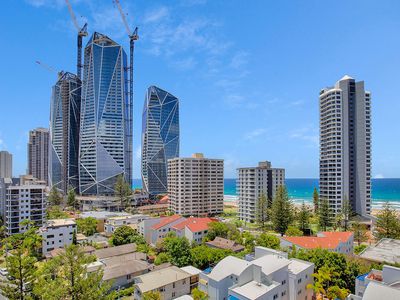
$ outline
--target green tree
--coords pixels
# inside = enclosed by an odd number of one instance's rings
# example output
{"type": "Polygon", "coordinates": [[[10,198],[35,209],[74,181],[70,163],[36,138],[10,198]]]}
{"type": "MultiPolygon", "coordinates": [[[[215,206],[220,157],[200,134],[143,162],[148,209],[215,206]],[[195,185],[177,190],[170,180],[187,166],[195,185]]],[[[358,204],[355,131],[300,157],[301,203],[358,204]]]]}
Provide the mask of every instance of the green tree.
{"type": "Polygon", "coordinates": [[[36,268],[35,264],[37,260],[30,252],[28,249],[24,248],[21,244],[18,248],[14,249],[7,253],[6,260],[6,265],[11,279],[9,283],[5,283],[2,287],[3,293],[8,299],[14,300],[18,299],[22,300],[26,299],[30,299],[30,292],[28,287],[32,284],[35,279],[36,268]]]}
{"type": "Polygon", "coordinates": [[[348,231],[350,219],[352,215],[352,209],[349,201],[346,195],[344,198],[344,201],[342,207],[342,213],[344,225],[344,231],[348,231]]]}
{"type": "Polygon", "coordinates": [[[257,224],[263,229],[264,229],[265,225],[266,220],[267,222],[268,211],[267,213],[268,208],[268,204],[266,195],[263,192],[259,197],[257,202],[256,219],[257,224]]]}
{"type": "Polygon", "coordinates": [[[160,300],[162,299],[161,295],[159,291],[149,291],[144,293],[143,294],[143,300],[160,300]]]}
{"type": "Polygon", "coordinates": [[[327,199],[321,199],[320,204],[319,202],[318,216],[319,226],[325,231],[326,231],[328,227],[332,226],[332,221],[331,210],[329,206],[329,203],[327,199]]]}
{"type": "Polygon", "coordinates": [[[378,239],[387,238],[391,238],[396,239],[400,237],[400,222],[397,216],[396,210],[387,202],[383,206],[383,208],[379,212],[376,217],[377,217],[374,235],[378,239]]]}
{"type": "Polygon", "coordinates": [[[304,232],[309,228],[310,212],[307,207],[304,201],[303,201],[302,205],[298,214],[298,219],[299,229],[303,232],[304,232]]]}
{"type": "Polygon", "coordinates": [[[76,198],[75,190],[72,188],[70,189],[69,190],[67,196],[67,204],[68,206],[73,208],[74,210],[78,209],[79,204],[76,198]]]}
{"type": "Polygon", "coordinates": [[[129,226],[125,225],[118,227],[114,232],[111,237],[111,241],[112,245],[116,246],[121,245],[132,243],[141,244],[145,244],[145,240],[144,240],[143,236],[139,235],[134,229],[129,226]]]}
{"type": "Polygon", "coordinates": [[[169,233],[163,240],[164,249],[171,259],[170,260],[171,263],[179,267],[188,266],[191,262],[191,249],[189,241],[184,237],[178,237],[173,233],[169,233]]]}
{"type": "Polygon", "coordinates": [[[191,293],[193,299],[196,300],[207,300],[208,298],[207,294],[206,293],[202,291],[197,288],[194,288],[191,293]]]}
{"type": "Polygon", "coordinates": [[[154,262],[155,266],[156,264],[157,266],[162,264],[165,263],[169,262],[171,259],[167,253],[163,252],[162,252],[158,254],[154,262]]]}
{"type": "Polygon", "coordinates": [[[122,174],[117,177],[117,180],[114,186],[115,196],[116,197],[118,202],[121,207],[130,207],[131,204],[130,201],[132,193],[132,189],[130,185],[126,182],[124,177],[122,174]]]}
{"type": "Polygon", "coordinates": [[[37,282],[34,286],[33,292],[39,298],[45,300],[49,299],[93,300],[97,299],[106,300],[114,299],[115,293],[110,293],[111,283],[102,281],[103,273],[100,269],[92,272],[88,272],[85,264],[89,263],[94,260],[89,256],[85,255],[79,247],[75,245],[69,245],[63,254],[49,261],[43,263],[40,270],[36,276],[37,282]]]}
{"type": "Polygon", "coordinates": [[[275,197],[272,203],[271,214],[271,220],[275,231],[279,232],[282,236],[287,231],[288,227],[292,222],[294,217],[294,210],[293,205],[288,195],[287,189],[283,186],[279,186],[276,193],[275,197]]]}
{"type": "Polygon", "coordinates": [[[62,210],[60,206],[52,206],[48,207],[46,212],[47,214],[47,218],[48,220],[53,219],[65,219],[70,217],[67,213],[62,210]]]}
{"type": "Polygon", "coordinates": [[[204,269],[216,264],[224,258],[230,255],[234,254],[232,251],[223,249],[212,248],[208,247],[205,245],[200,245],[191,249],[192,262],[193,266],[194,266],[200,269],[204,269]]]}
{"type": "Polygon", "coordinates": [[[256,244],[259,246],[275,249],[279,249],[280,247],[280,240],[277,236],[265,233],[262,233],[256,240],[256,244]]]}
{"type": "Polygon", "coordinates": [[[361,222],[354,222],[352,225],[352,230],[354,234],[354,239],[357,243],[359,245],[363,242],[367,241],[368,239],[367,230],[367,226],[364,224],[359,223],[361,222]]]}
{"type": "Polygon", "coordinates": [[[286,236],[303,236],[303,231],[302,231],[296,227],[294,226],[289,226],[285,233],[286,236]]]}
{"type": "Polygon", "coordinates": [[[327,291],[326,296],[327,294],[328,299],[333,300],[338,299],[342,300],[345,300],[349,293],[349,290],[345,289],[346,288],[341,288],[337,286],[332,286],[328,288],[327,291]]]}
{"type": "Polygon", "coordinates": [[[240,233],[235,224],[229,223],[217,222],[213,222],[209,224],[209,229],[207,234],[205,238],[205,240],[209,241],[210,240],[214,240],[216,236],[220,237],[235,240],[240,236],[240,233]]]}
{"type": "Polygon", "coordinates": [[[97,221],[96,219],[92,217],[87,217],[89,218],[85,218],[77,219],[76,221],[77,225],[77,229],[79,233],[82,233],[87,236],[91,236],[97,232],[97,221]]]}
{"type": "Polygon", "coordinates": [[[354,254],[358,255],[359,254],[367,248],[367,245],[363,244],[360,245],[360,244],[354,247],[354,254]]]}
{"type": "Polygon", "coordinates": [[[251,233],[247,231],[243,231],[241,234],[240,238],[237,242],[240,244],[243,244],[248,252],[253,252],[254,250],[255,242],[255,238],[251,233]]]}
{"type": "Polygon", "coordinates": [[[62,204],[62,196],[56,187],[57,186],[53,186],[49,193],[48,200],[51,206],[58,206],[62,204]]]}
{"type": "Polygon", "coordinates": [[[313,194],[313,198],[314,212],[317,213],[319,209],[318,206],[319,208],[319,196],[317,188],[314,188],[313,194]]]}

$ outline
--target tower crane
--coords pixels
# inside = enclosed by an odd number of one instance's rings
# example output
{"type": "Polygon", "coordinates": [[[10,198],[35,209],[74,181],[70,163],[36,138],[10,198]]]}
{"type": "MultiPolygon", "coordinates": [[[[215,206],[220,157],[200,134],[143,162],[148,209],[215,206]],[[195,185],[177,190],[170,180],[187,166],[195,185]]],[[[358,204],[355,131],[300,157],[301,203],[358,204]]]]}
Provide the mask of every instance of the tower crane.
{"type": "MultiPolygon", "coordinates": [[[[130,54],[129,77],[129,100],[128,119],[130,134],[129,138],[132,142],[128,143],[128,150],[129,158],[130,170],[132,170],[132,154],[133,142],[132,133],[133,129],[132,125],[133,105],[133,67],[134,45],[135,41],[139,39],[138,32],[138,27],[136,27],[132,33],[127,21],[119,0],[115,0],[115,3],[118,9],[125,27],[130,41],[130,54]]],[[[131,180],[132,174],[129,174],[129,181],[131,180]]]]}
{"type": "Polygon", "coordinates": [[[48,71],[53,73],[57,73],[58,77],[58,79],[62,77],[64,73],[63,71],[58,71],[58,72],[52,67],[40,61],[37,60],[34,62],[44,68],[48,71]]]}
{"type": "Polygon", "coordinates": [[[87,28],[87,23],[84,24],[82,28],[80,28],[73,10],[69,0],[65,0],[66,3],[71,17],[75,27],[76,28],[78,32],[77,39],[77,76],[81,79],[83,65],[82,64],[82,39],[88,35],[87,28]]]}

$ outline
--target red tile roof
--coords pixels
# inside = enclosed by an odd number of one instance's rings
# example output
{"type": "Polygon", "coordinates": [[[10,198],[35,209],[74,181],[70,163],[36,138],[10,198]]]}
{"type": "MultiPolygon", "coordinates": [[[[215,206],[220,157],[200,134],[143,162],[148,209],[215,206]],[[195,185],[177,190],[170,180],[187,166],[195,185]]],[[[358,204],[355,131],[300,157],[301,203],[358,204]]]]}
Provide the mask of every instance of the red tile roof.
{"type": "Polygon", "coordinates": [[[153,225],[151,228],[155,230],[159,229],[183,217],[179,216],[180,215],[172,215],[174,216],[165,217],[161,218],[159,222],[153,225]]]}
{"type": "Polygon", "coordinates": [[[204,231],[208,229],[208,224],[217,221],[214,219],[205,217],[205,218],[190,217],[183,221],[179,223],[174,225],[173,228],[177,230],[181,230],[187,227],[190,231],[195,232],[204,231]]]}
{"type": "Polygon", "coordinates": [[[340,242],[347,242],[353,234],[352,232],[322,232],[316,237],[309,237],[305,236],[301,237],[283,237],[283,239],[302,248],[311,249],[319,248],[326,249],[334,249],[338,246],[340,242]]]}
{"type": "Polygon", "coordinates": [[[162,197],[158,202],[157,204],[168,204],[169,200],[169,198],[167,194],[166,196],[162,197]]]}

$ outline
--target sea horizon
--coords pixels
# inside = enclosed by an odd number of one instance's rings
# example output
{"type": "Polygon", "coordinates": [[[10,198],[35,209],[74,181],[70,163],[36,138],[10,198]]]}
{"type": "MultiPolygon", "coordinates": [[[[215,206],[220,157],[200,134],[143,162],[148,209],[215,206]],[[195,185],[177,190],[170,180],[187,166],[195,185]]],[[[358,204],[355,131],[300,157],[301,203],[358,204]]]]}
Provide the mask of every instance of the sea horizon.
{"type": "MultiPolygon", "coordinates": [[[[384,203],[389,202],[395,209],[400,209],[400,178],[375,178],[371,180],[372,184],[372,208],[380,208],[384,203]]],[[[287,178],[285,181],[289,196],[295,203],[311,203],[314,187],[318,188],[318,178],[287,178]]],[[[225,201],[230,201],[234,202],[237,200],[236,185],[236,178],[224,178],[224,189],[225,201]]],[[[141,179],[134,179],[133,186],[135,188],[141,188],[141,179]]]]}

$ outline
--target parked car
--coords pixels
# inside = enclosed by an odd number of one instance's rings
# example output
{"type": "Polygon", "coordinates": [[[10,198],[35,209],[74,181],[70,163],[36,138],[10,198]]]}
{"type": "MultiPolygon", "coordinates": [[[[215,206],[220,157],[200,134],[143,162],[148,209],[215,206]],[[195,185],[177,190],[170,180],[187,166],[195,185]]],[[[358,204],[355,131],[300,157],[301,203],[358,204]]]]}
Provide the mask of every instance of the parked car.
{"type": "Polygon", "coordinates": [[[0,275],[5,276],[9,275],[8,274],[8,272],[6,268],[0,268],[0,275]]]}

